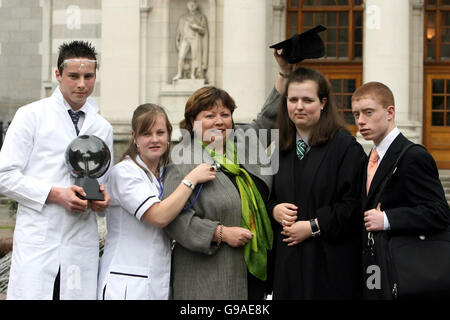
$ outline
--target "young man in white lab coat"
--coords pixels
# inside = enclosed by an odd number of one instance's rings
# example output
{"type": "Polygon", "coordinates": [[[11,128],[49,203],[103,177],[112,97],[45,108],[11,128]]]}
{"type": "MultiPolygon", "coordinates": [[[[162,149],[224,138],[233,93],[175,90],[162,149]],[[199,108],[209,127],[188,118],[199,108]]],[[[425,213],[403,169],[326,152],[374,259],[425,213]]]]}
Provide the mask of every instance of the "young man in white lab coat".
{"type": "Polygon", "coordinates": [[[81,187],[74,185],[74,179],[65,163],[65,149],[79,135],[95,135],[104,140],[112,153],[113,147],[113,133],[111,125],[99,114],[99,108],[89,96],[93,92],[97,66],[95,49],[88,42],[74,41],[62,45],[59,49],[58,68],[55,72],[59,85],[50,97],[29,104],[18,109],[8,129],[0,154],[0,192],[18,202],[17,214],[7,299],[96,299],[96,292],[99,252],[96,216],[93,211],[102,212],[108,207],[109,197],[102,183],[101,187],[105,201],[93,201],[83,200],[76,196],[76,192],[85,195],[81,187]],[[79,121],[75,126],[69,111],[82,111],[79,121]]]}

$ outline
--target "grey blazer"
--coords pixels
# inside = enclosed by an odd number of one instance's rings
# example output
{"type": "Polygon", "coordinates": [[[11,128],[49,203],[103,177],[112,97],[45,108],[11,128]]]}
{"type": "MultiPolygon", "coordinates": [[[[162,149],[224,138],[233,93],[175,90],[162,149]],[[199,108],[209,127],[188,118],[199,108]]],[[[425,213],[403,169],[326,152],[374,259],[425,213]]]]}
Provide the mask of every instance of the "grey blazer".
{"type": "MultiPolygon", "coordinates": [[[[223,172],[219,171],[215,180],[205,183],[197,199],[190,208],[181,212],[165,229],[169,236],[176,241],[172,263],[173,299],[247,299],[248,294],[247,281],[247,269],[243,253],[243,247],[233,248],[224,243],[218,248],[212,241],[216,228],[219,223],[225,226],[241,226],[241,205],[239,193],[233,183],[223,172]]],[[[249,130],[268,128],[273,128],[281,97],[274,88],[257,117],[250,125],[239,127],[245,129],[236,131],[235,137],[237,145],[245,139],[244,130],[249,130]]],[[[167,167],[164,182],[164,199],[173,192],[184,178],[198,163],[191,162],[180,164],[171,164],[167,167]]],[[[264,182],[270,191],[272,184],[272,176],[261,173],[267,159],[262,158],[256,163],[244,158],[238,151],[238,158],[241,166],[264,182]]],[[[206,151],[191,146],[196,143],[191,140],[192,144],[184,149],[191,159],[199,158],[198,152],[202,152],[203,162],[214,163],[206,151]]],[[[197,185],[185,207],[190,205],[198,193],[200,186],[197,185]]],[[[245,145],[245,154],[255,150],[255,146],[248,143],[245,145]]]]}

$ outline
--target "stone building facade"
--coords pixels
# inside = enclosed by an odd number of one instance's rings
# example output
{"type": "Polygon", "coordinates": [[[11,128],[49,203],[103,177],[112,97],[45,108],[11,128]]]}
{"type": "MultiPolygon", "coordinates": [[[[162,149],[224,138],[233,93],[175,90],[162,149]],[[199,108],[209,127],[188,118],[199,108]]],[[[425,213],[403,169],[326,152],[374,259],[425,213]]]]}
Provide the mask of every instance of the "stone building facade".
{"type": "Polygon", "coordinates": [[[54,73],[58,46],[65,41],[79,39],[91,41],[98,51],[100,66],[93,98],[100,104],[101,112],[113,125],[115,133],[115,152],[118,157],[129,139],[131,112],[140,104],[147,102],[157,103],[165,107],[175,127],[174,140],[178,137],[177,125],[183,115],[184,105],[189,95],[199,87],[209,84],[224,88],[235,98],[238,107],[234,117],[236,122],[248,122],[255,116],[272,87],[278,71],[269,46],[307,28],[318,21],[328,27],[327,34],[323,36],[327,46],[328,57],[304,63],[324,72],[337,90],[342,89],[335,97],[341,101],[341,112],[363,145],[370,148],[360,137],[352,124],[348,101],[351,91],[364,82],[376,80],[386,83],[394,92],[396,98],[397,124],[404,134],[429,148],[437,160],[440,168],[450,168],[450,126],[450,48],[450,0],[197,0],[200,11],[208,18],[208,66],[205,79],[182,79],[176,82],[171,81],[177,71],[176,28],[180,18],[186,11],[187,0],[0,0],[0,121],[9,122],[19,106],[49,95],[57,84],[54,73]],[[347,52],[341,51],[343,42],[348,44],[347,52]],[[336,41],[331,37],[336,31],[336,41]]]}

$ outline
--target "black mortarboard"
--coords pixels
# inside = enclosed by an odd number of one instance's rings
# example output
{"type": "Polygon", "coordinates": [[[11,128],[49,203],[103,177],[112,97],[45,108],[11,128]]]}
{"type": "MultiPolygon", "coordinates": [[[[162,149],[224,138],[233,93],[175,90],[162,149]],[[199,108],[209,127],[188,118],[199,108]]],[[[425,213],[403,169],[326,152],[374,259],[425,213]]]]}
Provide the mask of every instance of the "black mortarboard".
{"type": "Polygon", "coordinates": [[[288,39],[273,45],[269,48],[274,48],[278,50],[283,49],[283,54],[287,61],[291,64],[297,63],[305,59],[318,58],[325,56],[325,49],[323,41],[317,32],[321,32],[328,29],[322,25],[317,25],[317,26],[300,34],[297,34],[288,39]]]}

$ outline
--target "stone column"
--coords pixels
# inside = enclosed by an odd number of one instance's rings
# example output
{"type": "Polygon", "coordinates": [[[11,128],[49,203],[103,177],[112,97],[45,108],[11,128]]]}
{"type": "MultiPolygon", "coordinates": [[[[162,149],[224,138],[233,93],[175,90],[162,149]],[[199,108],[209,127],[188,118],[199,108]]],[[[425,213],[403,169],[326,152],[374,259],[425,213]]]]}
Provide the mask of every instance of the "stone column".
{"type": "Polygon", "coordinates": [[[54,72],[52,65],[52,30],[53,0],[43,0],[40,2],[42,9],[42,41],[40,44],[40,52],[42,55],[42,81],[41,98],[47,97],[51,95],[53,91],[55,86],[52,81],[53,72],[54,72]]]}
{"type": "Polygon", "coordinates": [[[365,11],[363,67],[363,79],[364,83],[371,81],[378,81],[384,83],[393,91],[396,104],[396,122],[399,123],[407,122],[409,118],[409,87],[410,83],[409,74],[410,67],[409,22],[409,0],[365,0],[365,11]]]}
{"type": "Polygon", "coordinates": [[[266,1],[258,0],[225,0],[224,5],[223,50],[223,88],[234,98],[238,108],[235,113],[234,118],[236,122],[248,122],[254,118],[265,100],[266,55],[266,50],[269,50],[266,41],[266,1]]]}
{"type": "Polygon", "coordinates": [[[142,104],[147,102],[147,78],[148,44],[148,18],[151,8],[149,4],[149,0],[140,0],[140,44],[141,42],[140,51],[140,102],[138,103],[142,104]]]}
{"type": "Polygon", "coordinates": [[[102,0],[102,50],[100,67],[101,79],[101,106],[102,114],[106,116],[111,122],[122,121],[130,121],[132,112],[138,105],[140,96],[140,5],[140,0],[130,0],[126,1],[118,0],[102,0]]]}
{"type": "Polygon", "coordinates": [[[133,111],[139,105],[141,85],[140,53],[140,0],[102,0],[102,44],[100,65],[101,83],[101,98],[100,102],[101,114],[112,124],[114,131],[114,162],[118,161],[126,147],[130,136],[130,124],[133,111]]]}

